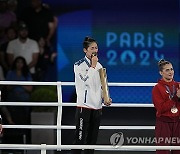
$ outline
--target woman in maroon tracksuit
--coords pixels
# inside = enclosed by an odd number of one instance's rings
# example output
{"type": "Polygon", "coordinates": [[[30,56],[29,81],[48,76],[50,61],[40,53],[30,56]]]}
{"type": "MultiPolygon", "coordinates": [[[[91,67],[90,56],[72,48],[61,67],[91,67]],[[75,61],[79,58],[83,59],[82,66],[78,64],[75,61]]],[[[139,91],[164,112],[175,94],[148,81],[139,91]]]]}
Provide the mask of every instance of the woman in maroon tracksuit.
{"type": "MultiPolygon", "coordinates": [[[[164,60],[161,60],[158,62],[159,72],[162,77],[154,87],[152,91],[152,97],[154,105],[156,109],[156,120],[155,133],[157,144],[158,146],[164,145],[168,146],[169,145],[180,145],[180,83],[177,82],[173,80],[174,74],[174,72],[172,64],[168,61],[164,60]]],[[[156,154],[180,154],[180,150],[171,150],[173,151],[167,150],[158,150],[157,149],[156,154]]]]}

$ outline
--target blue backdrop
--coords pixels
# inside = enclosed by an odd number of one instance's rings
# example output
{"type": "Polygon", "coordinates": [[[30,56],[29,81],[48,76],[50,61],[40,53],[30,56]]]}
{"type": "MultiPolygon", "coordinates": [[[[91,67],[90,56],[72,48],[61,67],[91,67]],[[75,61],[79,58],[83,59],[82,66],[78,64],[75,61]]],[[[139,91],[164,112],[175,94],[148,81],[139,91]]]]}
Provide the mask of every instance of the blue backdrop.
{"type": "MultiPolygon", "coordinates": [[[[57,32],[58,68],[57,72],[59,81],[74,81],[73,63],[84,56],[82,48],[82,43],[85,36],[92,36],[98,41],[99,47],[99,60],[107,70],[109,82],[156,82],[160,77],[158,72],[157,63],[162,57],[172,62],[175,70],[175,80],[180,80],[179,63],[179,0],[120,0],[92,1],[88,2],[80,0],[68,0],[54,1],[46,0],[45,2],[49,3],[57,14],[59,22],[57,32]]],[[[131,103],[151,103],[151,93],[152,87],[110,87],[110,94],[114,102],[131,103]]],[[[63,89],[63,97],[64,101],[73,101],[74,92],[74,88],[67,87],[63,89]]]]}

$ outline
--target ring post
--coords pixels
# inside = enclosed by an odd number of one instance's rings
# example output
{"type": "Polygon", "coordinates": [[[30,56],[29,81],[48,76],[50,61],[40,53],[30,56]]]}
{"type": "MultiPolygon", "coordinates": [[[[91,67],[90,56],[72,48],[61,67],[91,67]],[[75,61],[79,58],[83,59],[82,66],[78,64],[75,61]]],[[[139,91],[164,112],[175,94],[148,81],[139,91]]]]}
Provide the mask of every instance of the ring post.
{"type": "MultiPolygon", "coordinates": [[[[61,82],[58,82],[57,84],[57,88],[58,102],[58,106],[57,121],[57,145],[60,146],[61,146],[61,128],[62,114],[62,86],[61,82]]],[[[61,151],[61,149],[56,149],[59,151],[61,151]]]]}

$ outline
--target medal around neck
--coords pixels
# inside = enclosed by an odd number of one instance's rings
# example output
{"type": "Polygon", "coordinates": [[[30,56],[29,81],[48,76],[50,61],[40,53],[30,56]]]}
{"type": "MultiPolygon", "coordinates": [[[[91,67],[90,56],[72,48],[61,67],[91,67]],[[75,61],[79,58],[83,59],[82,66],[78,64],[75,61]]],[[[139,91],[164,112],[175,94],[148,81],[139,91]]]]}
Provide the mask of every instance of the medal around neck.
{"type": "Polygon", "coordinates": [[[174,114],[178,112],[177,106],[176,108],[174,105],[171,109],[171,112],[174,114]]]}
{"type": "Polygon", "coordinates": [[[104,101],[107,102],[109,102],[110,97],[109,92],[108,84],[107,83],[107,79],[106,68],[101,68],[100,70],[99,68],[99,72],[102,88],[104,101]]]}

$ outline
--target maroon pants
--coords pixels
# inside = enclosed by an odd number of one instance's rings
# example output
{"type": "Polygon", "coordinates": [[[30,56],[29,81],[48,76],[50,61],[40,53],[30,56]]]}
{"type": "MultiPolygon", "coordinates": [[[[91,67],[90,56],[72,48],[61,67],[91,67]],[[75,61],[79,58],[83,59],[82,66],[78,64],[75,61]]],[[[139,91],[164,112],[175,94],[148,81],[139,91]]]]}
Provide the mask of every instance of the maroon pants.
{"type": "MultiPolygon", "coordinates": [[[[180,146],[180,121],[176,122],[166,122],[158,120],[156,120],[155,135],[156,135],[157,143],[158,146],[180,146]]],[[[158,150],[157,149],[156,154],[180,154],[180,150],[171,150],[173,151],[167,150],[158,150]]]]}

